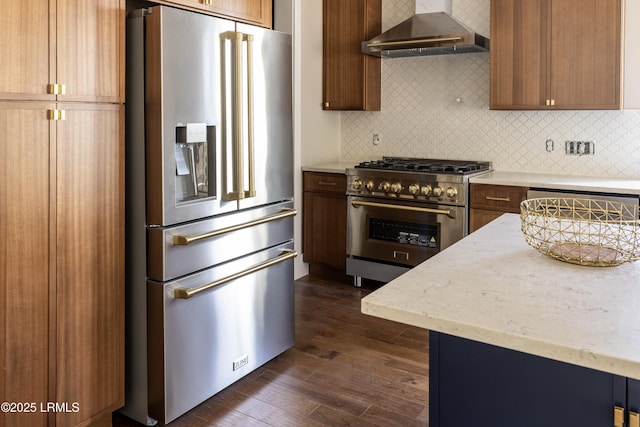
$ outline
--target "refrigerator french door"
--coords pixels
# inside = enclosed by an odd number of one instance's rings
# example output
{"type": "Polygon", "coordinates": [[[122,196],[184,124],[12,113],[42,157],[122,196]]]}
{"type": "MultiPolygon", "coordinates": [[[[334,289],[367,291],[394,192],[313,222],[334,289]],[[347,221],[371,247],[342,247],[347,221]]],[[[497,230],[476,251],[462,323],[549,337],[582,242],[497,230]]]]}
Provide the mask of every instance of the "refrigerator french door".
{"type": "Polygon", "coordinates": [[[171,421],[293,345],[293,215],[293,195],[291,45],[290,35],[165,6],[158,6],[131,12],[127,21],[127,160],[127,316],[126,405],[122,413],[147,425],[171,421]]]}

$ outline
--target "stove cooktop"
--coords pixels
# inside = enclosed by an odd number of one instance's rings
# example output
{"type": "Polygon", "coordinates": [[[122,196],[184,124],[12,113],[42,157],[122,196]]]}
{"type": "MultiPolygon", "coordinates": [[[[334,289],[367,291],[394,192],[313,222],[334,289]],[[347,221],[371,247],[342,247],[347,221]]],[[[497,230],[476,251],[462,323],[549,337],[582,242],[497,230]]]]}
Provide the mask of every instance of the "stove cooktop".
{"type": "Polygon", "coordinates": [[[471,161],[449,160],[429,159],[394,157],[385,157],[381,160],[375,160],[362,162],[355,166],[356,169],[369,169],[382,170],[401,171],[421,173],[446,174],[465,175],[485,171],[489,171],[491,166],[490,162],[471,161]]]}

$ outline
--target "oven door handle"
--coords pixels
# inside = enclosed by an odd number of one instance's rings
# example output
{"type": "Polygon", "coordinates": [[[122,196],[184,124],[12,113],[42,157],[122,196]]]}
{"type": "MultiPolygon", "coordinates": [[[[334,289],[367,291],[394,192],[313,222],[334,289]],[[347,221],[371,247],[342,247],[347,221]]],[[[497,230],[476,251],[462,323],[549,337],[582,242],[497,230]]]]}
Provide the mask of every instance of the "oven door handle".
{"type": "Polygon", "coordinates": [[[374,207],[391,209],[424,213],[428,213],[442,215],[446,215],[451,218],[456,219],[455,211],[450,209],[439,209],[418,207],[412,206],[400,205],[396,205],[383,203],[360,201],[354,200],[351,204],[355,207],[374,207]]]}
{"type": "Polygon", "coordinates": [[[174,298],[179,299],[189,299],[199,294],[220,286],[232,281],[246,276],[275,265],[297,257],[298,253],[294,250],[286,249],[281,251],[280,255],[263,262],[255,265],[244,270],[226,277],[220,279],[191,289],[181,288],[176,288],[173,290],[174,298]]]}

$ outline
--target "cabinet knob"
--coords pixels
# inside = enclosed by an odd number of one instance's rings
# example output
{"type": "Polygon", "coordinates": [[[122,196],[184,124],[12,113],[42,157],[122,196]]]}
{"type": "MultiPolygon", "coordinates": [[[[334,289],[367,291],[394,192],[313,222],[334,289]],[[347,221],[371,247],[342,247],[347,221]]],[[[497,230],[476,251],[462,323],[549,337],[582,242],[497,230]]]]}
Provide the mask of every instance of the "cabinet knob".
{"type": "Polygon", "coordinates": [[[324,104],[324,108],[328,108],[330,107],[330,103],[329,102],[325,102],[324,104]]]}

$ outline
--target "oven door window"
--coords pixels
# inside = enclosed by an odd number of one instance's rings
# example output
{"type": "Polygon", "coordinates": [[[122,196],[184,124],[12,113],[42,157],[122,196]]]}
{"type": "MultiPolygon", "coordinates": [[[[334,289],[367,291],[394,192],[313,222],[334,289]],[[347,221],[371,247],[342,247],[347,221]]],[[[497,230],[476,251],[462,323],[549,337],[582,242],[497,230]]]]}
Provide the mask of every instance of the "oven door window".
{"type": "Polygon", "coordinates": [[[393,242],[428,248],[438,248],[438,228],[436,225],[411,223],[386,219],[374,218],[369,218],[368,229],[368,239],[393,242]]]}

